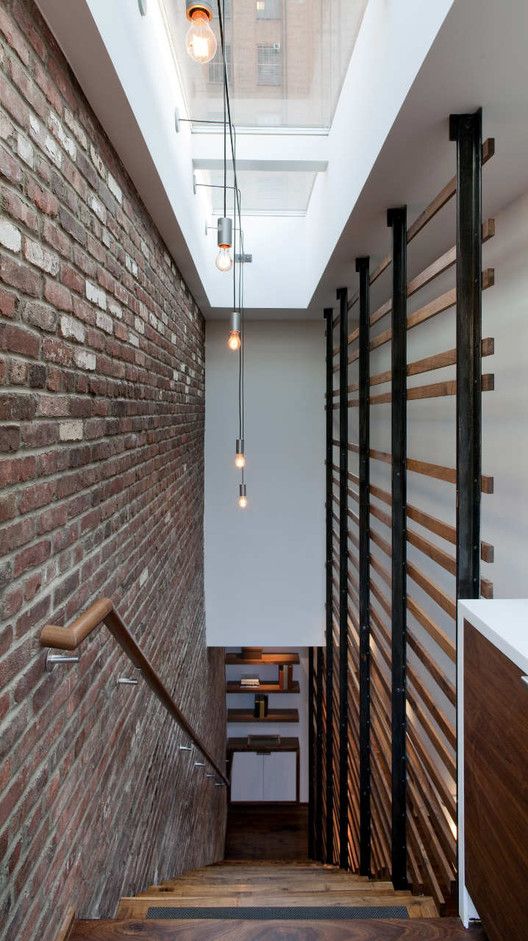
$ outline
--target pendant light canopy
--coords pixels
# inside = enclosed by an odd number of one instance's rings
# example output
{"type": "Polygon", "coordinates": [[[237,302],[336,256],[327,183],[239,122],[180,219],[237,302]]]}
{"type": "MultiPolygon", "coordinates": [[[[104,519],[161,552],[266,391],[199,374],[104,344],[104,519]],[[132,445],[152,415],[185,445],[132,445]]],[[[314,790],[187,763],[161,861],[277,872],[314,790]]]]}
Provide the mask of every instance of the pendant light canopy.
{"type": "Polygon", "coordinates": [[[186,50],[190,57],[199,64],[206,64],[214,58],[217,50],[217,40],[209,24],[212,17],[212,5],[206,0],[186,0],[186,14],[191,23],[186,36],[186,50]]]}

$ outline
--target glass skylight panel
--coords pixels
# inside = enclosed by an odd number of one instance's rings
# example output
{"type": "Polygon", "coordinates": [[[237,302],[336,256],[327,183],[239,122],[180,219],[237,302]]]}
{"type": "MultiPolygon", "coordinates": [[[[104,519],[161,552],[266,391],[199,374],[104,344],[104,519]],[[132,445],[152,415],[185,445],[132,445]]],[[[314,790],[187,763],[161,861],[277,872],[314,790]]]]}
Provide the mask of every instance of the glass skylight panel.
{"type": "MultiPolygon", "coordinates": [[[[260,214],[301,214],[306,212],[316,176],[316,171],[287,171],[239,169],[237,176],[242,195],[242,207],[243,215],[260,214]]],[[[198,183],[207,183],[222,188],[224,173],[220,170],[209,171],[200,170],[195,172],[198,183]]],[[[221,189],[211,189],[213,212],[223,214],[223,194],[221,189]]],[[[232,202],[232,192],[228,191],[229,207],[232,202]]],[[[232,184],[232,175],[229,173],[228,185],[232,184]]]]}
{"type": "MultiPolygon", "coordinates": [[[[368,0],[229,0],[226,4],[225,30],[233,120],[239,126],[310,128],[329,128],[368,0]]],[[[185,35],[188,27],[184,0],[160,0],[164,10],[191,117],[197,120],[217,120],[222,114],[222,64],[219,41],[217,55],[211,63],[200,66],[190,60],[185,51],[185,35]]],[[[217,0],[213,0],[214,17],[211,25],[219,39],[217,0]]]]}

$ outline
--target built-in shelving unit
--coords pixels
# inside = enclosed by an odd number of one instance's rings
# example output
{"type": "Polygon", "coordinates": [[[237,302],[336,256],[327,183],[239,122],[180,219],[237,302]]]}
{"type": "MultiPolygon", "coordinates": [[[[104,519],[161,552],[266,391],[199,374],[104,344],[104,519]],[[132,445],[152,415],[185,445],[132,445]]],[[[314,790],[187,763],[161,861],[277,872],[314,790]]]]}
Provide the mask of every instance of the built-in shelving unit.
{"type": "Polygon", "coordinates": [[[227,716],[228,723],[253,723],[257,724],[268,723],[299,723],[299,713],[297,709],[269,709],[267,715],[263,718],[256,718],[252,710],[244,709],[228,709],[227,716]]]}
{"type": "Polygon", "coordinates": [[[235,801],[298,801],[300,792],[301,740],[305,743],[305,724],[300,730],[300,703],[302,679],[305,675],[300,650],[247,647],[225,651],[227,714],[227,756],[229,770],[234,774],[229,796],[235,801]],[[258,685],[248,686],[241,683],[246,677],[258,681],[258,685]],[[293,707],[287,708],[281,704],[291,703],[293,707]],[[289,694],[290,699],[284,699],[283,695],[289,694]]]}
{"type": "Polygon", "coordinates": [[[240,682],[234,681],[228,681],[226,687],[227,693],[239,693],[249,694],[262,693],[285,694],[298,694],[300,691],[299,682],[294,680],[289,688],[281,688],[278,682],[263,682],[256,686],[250,687],[242,686],[240,682]]]}

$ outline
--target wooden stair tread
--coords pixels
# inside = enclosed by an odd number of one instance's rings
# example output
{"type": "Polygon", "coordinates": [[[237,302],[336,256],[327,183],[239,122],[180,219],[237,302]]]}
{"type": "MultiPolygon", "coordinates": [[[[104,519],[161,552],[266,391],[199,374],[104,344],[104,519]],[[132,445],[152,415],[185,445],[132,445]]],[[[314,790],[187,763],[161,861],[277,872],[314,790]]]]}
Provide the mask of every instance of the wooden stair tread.
{"type": "MultiPolygon", "coordinates": [[[[395,898],[389,895],[361,897],[357,896],[343,896],[338,899],[329,900],[328,896],[315,900],[311,895],[287,897],[268,897],[266,907],[289,908],[332,907],[381,907],[399,905],[407,908],[410,918],[436,914],[436,909],[431,909],[429,900],[425,903],[409,895],[407,898],[395,898]]],[[[197,908],[219,908],[226,907],[239,909],[242,914],[245,907],[262,907],[262,899],[249,897],[242,899],[237,896],[226,896],[213,899],[209,897],[198,897],[161,900],[158,896],[137,898],[123,898],[119,904],[116,918],[120,919],[145,918],[149,908],[161,905],[168,907],[197,908]]]]}
{"type": "Polygon", "coordinates": [[[255,923],[237,919],[214,922],[207,920],[187,921],[150,921],[146,924],[138,921],[77,921],[68,941],[130,941],[137,938],[141,941],[257,941],[306,941],[307,936],[312,941],[486,941],[484,933],[480,928],[465,930],[459,920],[454,918],[428,918],[412,920],[384,920],[323,922],[305,921],[255,923]]]}
{"type": "MultiPolygon", "coordinates": [[[[242,895],[249,894],[265,896],[269,894],[273,884],[267,883],[259,886],[246,882],[222,885],[198,883],[185,883],[168,886],[152,886],[139,895],[152,894],[179,896],[201,894],[217,895],[238,893],[242,895]]],[[[348,892],[362,895],[369,894],[378,895],[386,893],[395,896],[394,890],[385,884],[381,886],[366,883],[361,885],[351,885],[344,880],[336,880],[335,882],[307,883],[291,883],[280,890],[274,887],[274,894],[300,894],[306,892],[316,895],[323,893],[348,892]]]]}

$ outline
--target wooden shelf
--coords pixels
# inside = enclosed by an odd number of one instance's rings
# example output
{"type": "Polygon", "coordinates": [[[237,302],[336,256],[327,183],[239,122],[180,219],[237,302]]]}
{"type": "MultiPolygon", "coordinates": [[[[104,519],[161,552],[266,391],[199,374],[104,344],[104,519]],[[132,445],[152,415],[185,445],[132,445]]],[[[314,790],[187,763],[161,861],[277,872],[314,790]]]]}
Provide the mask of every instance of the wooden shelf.
{"type": "Polygon", "coordinates": [[[228,723],[252,723],[256,724],[275,723],[299,723],[299,714],[297,709],[270,709],[267,716],[262,719],[256,718],[251,710],[243,709],[228,709],[227,718],[228,723]]]}
{"type": "Polygon", "coordinates": [[[255,694],[262,693],[285,694],[299,694],[299,683],[295,680],[289,689],[281,689],[278,682],[266,682],[262,683],[258,686],[250,687],[241,686],[240,682],[231,681],[226,684],[226,693],[244,693],[255,694]]]}
{"type": "Polygon", "coordinates": [[[289,664],[296,665],[300,663],[298,653],[290,653],[264,652],[260,658],[245,658],[236,653],[229,653],[225,655],[225,661],[226,665],[230,665],[245,666],[243,665],[274,664],[278,665],[289,664]]]}

